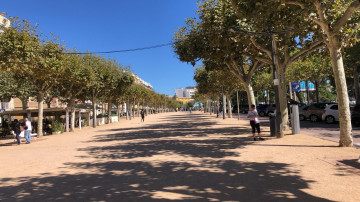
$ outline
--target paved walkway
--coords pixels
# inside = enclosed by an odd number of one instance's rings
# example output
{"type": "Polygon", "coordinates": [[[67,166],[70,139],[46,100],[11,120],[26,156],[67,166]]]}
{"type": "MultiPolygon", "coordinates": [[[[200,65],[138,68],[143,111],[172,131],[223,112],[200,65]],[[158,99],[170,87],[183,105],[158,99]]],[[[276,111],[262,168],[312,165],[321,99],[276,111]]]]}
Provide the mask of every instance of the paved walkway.
{"type": "MultiPolygon", "coordinates": [[[[139,118],[129,121],[124,120],[119,123],[97,127],[96,129],[88,128],[77,132],[45,137],[29,145],[13,146],[0,146],[1,157],[0,190],[0,201],[147,201],[168,200],[211,201],[360,201],[360,178],[359,165],[353,162],[360,154],[357,148],[340,148],[333,142],[305,135],[289,135],[281,139],[266,137],[266,141],[254,142],[250,136],[248,122],[234,119],[217,119],[212,116],[198,112],[189,113],[179,112],[147,116],[145,123],[141,123],[139,118]]],[[[263,126],[264,135],[269,136],[269,129],[263,126]]]]}

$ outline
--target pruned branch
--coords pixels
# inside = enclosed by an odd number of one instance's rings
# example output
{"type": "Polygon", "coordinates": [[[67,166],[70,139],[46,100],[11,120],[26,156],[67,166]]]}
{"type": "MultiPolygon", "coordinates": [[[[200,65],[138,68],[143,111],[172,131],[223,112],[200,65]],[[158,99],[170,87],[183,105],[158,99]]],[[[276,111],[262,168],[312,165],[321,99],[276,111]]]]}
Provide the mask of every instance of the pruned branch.
{"type": "Polygon", "coordinates": [[[321,21],[317,19],[313,16],[311,16],[310,14],[309,19],[313,21],[320,26],[325,30],[328,30],[328,24],[326,24],[326,23],[321,21]]]}
{"type": "Polygon", "coordinates": [[[328,34],[330,34],[329,29],[329,23],[327,22],[325,14],[323,8],[321,7],[321,3],[319,1],[315,1],[314,4],[316,10],[319,17],[319,19],[316,19],[314,15],[316,15],[315,13],[311,13],[308,18],[317,24],[328,34]]]}
{"type": "MultiPolygon", "coordinates": [[[[283,3],[290,5],[295,5],[301,7],[302,9],[306,8],[305,4],[297,1],[287,1],[283,3]]],[[[278,0],[269,0],[273,2],[278,2],[278,0]]]]}
{"type": "Polygon", "coordinates": [[[297,53],[289,59],[290,60],[286,63],[286,67],[289,63],[290,64],[303,57],[319,49],[324,47],[326,45],[322,42],[324,41],[318,41],[314,43],[313,44],[306,48],[304,48],[299,52],[297,53]]]}
{"type": "Polygon", "coordinates": [[[236,62],[236,61],[232,59],[231,61],[234,67],[236,67],[237,71],[239,71],[244,78],[246,75],[245,71],[244,70],[243,66],[239,67],[239,66],[236,62]]]}
{"type": "Polygon", "coordinates": [[[344,14],[335,24],[333,28],[333,31],[336,32],[340,31],[340,30],[346,23],[351,17],[354,12],[358,9],[360,8],[360,1],[358,0],[354,0],[347,9],[344,14]]]}
{"type": "Polygon", "coordinates": [[[254,38],[251,38],[251,41],[254,46],[258,49],[262,51],[267,54],[270,59],[271,57],[271,50],[267,49],[266,48],[261,46],[261,45],[256,42],[254,38]]]}
{"type": "Polygon", "coordinates": [[[305,9],[305,4],[302,3],[297,1],[286,1],[286,4],[292,5],[296,5],[302,8],[303,9],[305,9]]]}
{"type": "Polygon", "coordinates": [[[254,64],[250,69],[248,75],[249,78],[251,78],[251,77],[255,71],[264,66],[264,63],[257,61],[256,60],[254,64]]]}
{"type": "Polygon", "coordinates": [[[226,65],[231,72],[240,79],[240,81],[244,82],[244,77],[239,70],[231,65],[227,62],[225,62],[226,65]]]}
{"type": "Polygon", "coordinates": [[[250,55],[252,54],[243,54],[243,56],[249,57],[261,62],[265,63],[266,64],[270,64],[271,65],[272,64],[272,60],[261,57],[250,55]]]}

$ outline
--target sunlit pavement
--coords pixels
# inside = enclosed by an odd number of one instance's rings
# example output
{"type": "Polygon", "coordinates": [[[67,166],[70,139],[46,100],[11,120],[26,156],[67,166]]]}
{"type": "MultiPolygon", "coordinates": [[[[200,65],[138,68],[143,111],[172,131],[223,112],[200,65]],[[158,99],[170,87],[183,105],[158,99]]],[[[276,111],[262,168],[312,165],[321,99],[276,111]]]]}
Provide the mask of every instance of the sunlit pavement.
{"type": "Polygon", "coordinates": [[[348,161],[357,157],[360,152],[354,148],[338,148],[336,143],[304,135],[289,135],[282,139],[270,138],[268,126],[262,126],[265,141],[253,141],[247,121],[239,121],[235,119],[222,119],[198,112],[179,112],[147,116],[144,124],[137,118],[95,128],[87,128],[78,132],[45,137],[44,141],[34,141],[31,145],[9,146],[1,146],[0,201],[160,201],[283,201],[360,201],[360,177],[356,170],[348,161]]]}

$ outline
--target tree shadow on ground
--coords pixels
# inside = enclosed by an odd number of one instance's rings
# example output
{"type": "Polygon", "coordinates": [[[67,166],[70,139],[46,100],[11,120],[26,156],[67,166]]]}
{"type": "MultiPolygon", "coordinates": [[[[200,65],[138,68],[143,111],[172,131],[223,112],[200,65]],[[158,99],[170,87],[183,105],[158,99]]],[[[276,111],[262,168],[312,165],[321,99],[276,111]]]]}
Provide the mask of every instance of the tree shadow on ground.
{"type": "Polygon", "coordinates": [[[64,167],[73,170],[81,170],[76,174],[63,174],[52,176],[48,173],[44,173],[42,177],[10,178],[0,180],[0,201],[53,201],[57,200],[72,201],[180,201],[188,200],[197,201],[330,201],[309,194],[301,190],[310,188],[308,184],[313,182],[301,178],[300,171],[288,164],[270,162],[264,163],[238,161],[242,148],[255,142],[250,141],[248,128],[234,127],[230,128],[212,127],[215,123],[200,116],[193,116],[189,119],[180,116],[167,119],[167,123],[160,123],[139,128],[129,128],[117,130],[109,130],[107,135],[97,135],[89,144],[100,143],[100,145],[77,149],[87,154],[82,157],[90,162],[67,162],[64,167]],[[197,123],[196,119],[204,119],[197,123]]]}
{"type": "Polygon", "coordinates": [[[185,200],[202,201],[330,201],[309,194],[301,190],[308,188],[311,181],[306,181],[299,176],[299,171],[290,169],[290,165],[278,163],[263,163],[241,162],[225,160],[209,162],[200,166],[196,166],[186,163],[167,162],[162,164],[154,165],[142,162],[117,162],[95,163],[72,163],[68,165],[85,169],[98,169],[98,173],[90,174],[74,174],[36,178],[29,178],[19,185],[13,186],[1,186],[0,199],[4,201],[10,201],[15,199],[19,201],[53,201],[57,200],[76,201],[137,201],[176,200],[181,201],[185,200]]]}

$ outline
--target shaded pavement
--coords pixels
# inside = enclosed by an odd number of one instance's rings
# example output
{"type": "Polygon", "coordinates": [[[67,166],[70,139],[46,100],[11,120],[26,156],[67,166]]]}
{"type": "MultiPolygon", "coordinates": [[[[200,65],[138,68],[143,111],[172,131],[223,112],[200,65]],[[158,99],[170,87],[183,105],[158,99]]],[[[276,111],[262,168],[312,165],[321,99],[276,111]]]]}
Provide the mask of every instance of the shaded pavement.
{"type": "MultiPolygon", "coordinates": [[[[351,171],[355,168],[345,166],[338,168],[324,160],[323,152],[335,159],[341,156],[355,156],[358,152],[355,148],[339,150],[333,143],[311,137],[313,141],[306,142],[307,136],[289,136],[287,140],[267,138],[265,142],[254,142],[249,135],[248,123],[244,121],[215,119],[211,116],[196,112],[191,114],[179,112],[147,116],[144,124],[140,123],[140,119],[136,119],[67,134],[50,137],[45,141],[37,142],[33,144],[0,148],[3,171],[0,175],[0,201],[54,201],[58,200],[69,201],[159,201],[185,200],[194,201],[332,201],[337,200],[356,201],[360,195],[345,196],[350,184],[356,189],[360,187],[359,175],[351,171]],[[313,176],[308,172],[316,167],[322,170],[311,172],[327,172],[328,178],[321,182],[323,176],[313,176]],[[301,165],[313,161],[315,156],[318,162],[309,164],[313,168],[302,168],[301,165]],[[25,159],[16,157],[17,152],[31,154],[25,159]],[[343,196],[331,196],[333,190],[345,195],[343,196]],[[338,187],[335,183],[340,178],[344,180],[338,187]],[[299,155],[304,157],[300,162],[295,159],[299,155]],[[324,188],[329,181],[335,185],[324,188]],[[314,151],[318,151],[318,156],[310,155],[314,151]]],[[[268,135],[268,128],[264,127],[264,133],[268,135]]]]}

